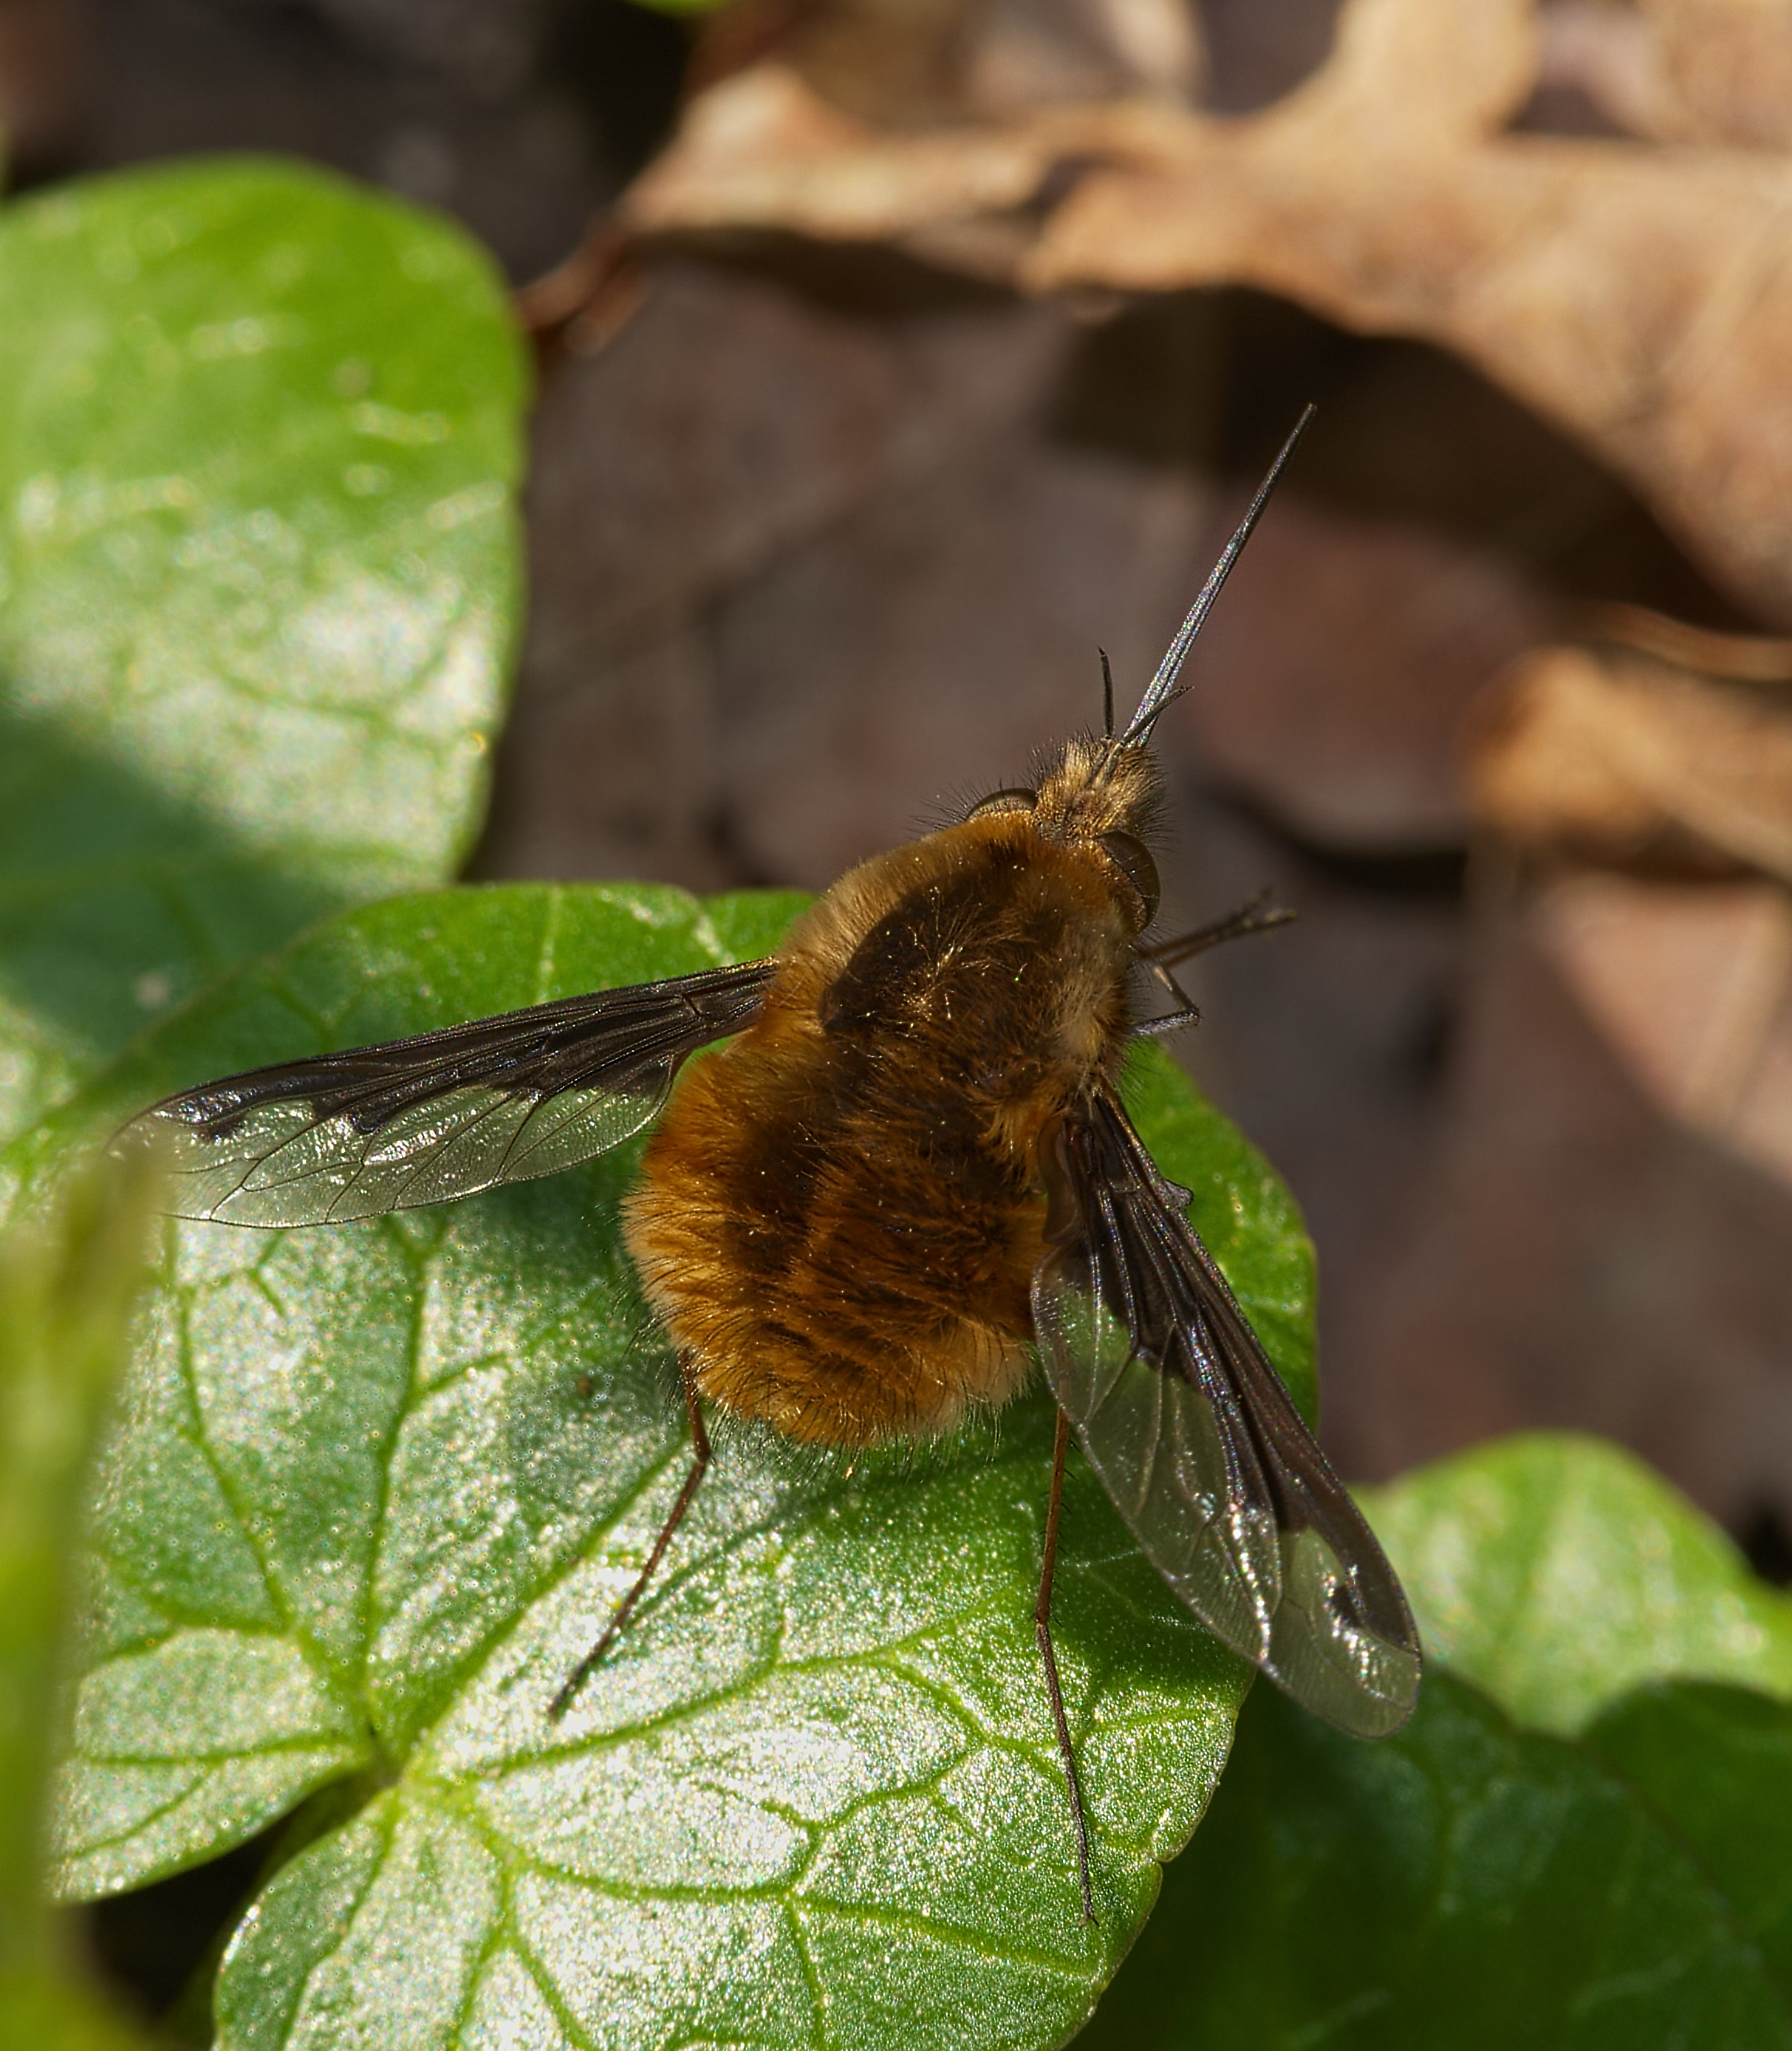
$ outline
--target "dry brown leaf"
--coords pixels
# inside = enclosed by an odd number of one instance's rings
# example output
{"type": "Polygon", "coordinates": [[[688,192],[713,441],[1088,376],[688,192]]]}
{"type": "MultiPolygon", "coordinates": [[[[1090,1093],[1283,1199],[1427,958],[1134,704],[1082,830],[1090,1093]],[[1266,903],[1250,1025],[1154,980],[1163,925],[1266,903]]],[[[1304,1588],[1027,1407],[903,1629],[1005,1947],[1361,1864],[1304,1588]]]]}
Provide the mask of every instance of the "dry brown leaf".
{"type": "Polygon", "coordinates": [[[795,0],[737,0],[706,29],[697,76],[705,84],[757,57],[775,52],[831,105],[871,124],[899,131],[969,120],[1009,120],[1041,108],[1140,93],[1191,103],[1202,86],[1207,68],[1198,14],[1182,0],[829,0],[820,6],[795,0]]]}
{"type": "Polygon", "coordinates": [[[1533,914],[1546,949],[1567,983],[1637,1084],[1665,1112],[1792,1186],[1792,900],[1782,887],[1769,882],[1673,886],[1591,871],[1561,877],[1541,895],[1533,914]]]}
{"type": "Polygon", "coordinates": [[[1622,134],[1658,139],[1676,132],[1681,117],[1678,95],[1668,73],[1661,34],[1653,21],[1637,7],[1604,0],[1544,0],[1540,10],[1536,92],[1540,104],[1557,96],[1592,119],[1588,126],[1603,124],[1622,134]]]}
{"type": "Polygon", "coordinates": [[[1599,1432],[1630,1444],[1718,1515],[1739,1525],[1769,1504],[1792,1517],[1792,1292],[1786,1286],[1792,1193],[1782,1118],[1792,1103],[1785,1008],[1754,1040],[1759,1061],[1752,1077],[1735,1057],[1766,1010],[1768,959],[1784,919],[1759,909],[1770,885],[1661,887],[1598,877],[1567,879],[1562,899],[1482,910],[1453,1077],[1451,1119],[1434,1164],[1418,1172],[1403,1247],[1389,1255],[1352,1347],[1362,1377],[1342,1455],[1365,1472],[1385,1473],[1499,1432],[1544,1427],[1599,1432]],[[1716,1115],[1726,1075],[1749,1110],[1746,1135],[1716,1115]],[[1722,1018],[1713,1032],[1701,1015],[1708,986],[1722,1018]],[[1690,1090],[1681,1065],[1704,1060],[1704,1080],[1690,1090]]]}
{"type": "Polygon", "coordinates": [[[828,239],[889,240],[945,221],[1019,206],[1032,195],[1053,159],[1044,137],[1004,131],[964,130],[910,135],[887,135],[827,104],[790,67],[769,60],[716,84],[692,103],[674,146],[643,174],[624,197],[620,217],[640,234],[750,228],[786,229],[828,239]]]}
{"type": "Polygon", "coordinates": [[[1660,131],[1700,142],[1726,142],[1782,150],[1792,142],[1792,9],[1785,0],[1643,0],[1643,10],[1657,37],[1670,99],[1660,131]]]}
{"type": "Polygon", "coordinates": [[[1383,1397],[1391,1410],[1405,1393],[1430,1403],[1432,1436],[1539,1420],[1613,1432],[1648,1453],[1720,1514],[1740,1518],[1767,1501],[1786,1506],[1785,1235],[1792,1182],[1792,643],[1703,632],[1646,613],[1614,608],[1592,621],[1585,645],[1542,649],[1514,667],[1480,721],[1466,782],[1477,818],[1533,859],[1485,870],[1479,901],[1481,984],[1472,1005],[1447,1198],[1433,1193],[1439,1224],[1418,1229],[1405,1274],[1417,1296],[1377,1337],[1397,1361],[1383,1397]],[[1450,1390],[1424,1394],[1422,1363],[1454,1346],[1450,1390]],[[1664,858],[1704,877],[1664,876],[1664,858]]]}
{"type": "Polygon", "coordinates": [[[1467,775],[1470,805],[1483,826],[1524,846],[1622,864],[1672,862],[1709,869],[1750,867],[1792,881],[1792,693],[1782,680],[1792,654],[1785,643],[1705,635],[1632,613],[1613,624],[1630,644],[1543,649],[1515,666],[1481,723],[1470,750],[1467,775]]]}
{"type": "Polygon", "coordinates": [[[1792,350],[1792,166],[1778,159],[1489,132],[1520,92],[1519,11],[1508,4],[1433,9],[1421,0],[1357,0],[1345,21],[1376,32],[1345,37],[1335,64],[1277,110],[1232,132],[1191,123],[1180,161],[1092,173],[1049,219],[1027,261],[1025,279],[1039,288],[1100,283],[1144,290],[1223,282],[1249,283],[1298,299],[1352,328],[1418,335],[1455,350],[1540,413],[1591,445],[1722,577],[1763,608],[1792,618],[1792,424],[1782,367],[1792,350]],[[1401,86],[1377,98],[1364,78],[1371,49],[1401,86]],[[1427,16],[1434,33],[1402,41],[1393,27],[1414,11],[1427,16]],[[1452,136],[1434,110],[1444,106],[1461,121],[1452,136]],[[1403,93],[1431,110],[1409,122],[1403,93]],[[1496,23],[1512,38],[1504,53],[1492,49],[1496,23]],[[1439,67],[1428,90],[1420,59],[1439,67]]]}
{"type": "Polygon", "coordinates": [[[906,133],[874,127],[832,108],[789,66],[767,61],[698,96],[672,146],[626,196],[625,218],[644,235],[745,227],[925,245],[936,261],[974,245],[980,268],[1003,265],[1028,290],[1154,291],[1223,283],[1252,285],[1301,302],[1347,327],[1418,337],[1451,349],[1597,452],[1730,587],[1767,612],[1792,620],[1792,420],[1782,367],[1792,357],[1792,163],[1775,155],[1506,133],[1537,76],[1538,15],[1529,0],[1348,0],[1330,61],[1304,86],[1262,116],[1224,122],[1144,97],[1043,111],[1014,123],[906,133]],[[1004,244],[953,232],[1005,210],[1011,232],[1004,244]]]}
{"type": "Polygon", "coordinates": [[[1635,606],[1608,604],[1598,608],[1590,623],[1590,631],[1602,642],[1656,657],[1668,663],[1717,680],[1766,685],[1792,685],[1792,640],[1718,631],[1698,627],[1635,606]]]}
{"type": "MultiPolygon", "coordinates": [[[[1322,502],[1289,494],[1260,529],[1206,627],[1191,686],[1160,733],[1169,756],[1203,779],[1243,793],[1309,843],[1364,853],[1460,846],[1468,835],[1459,766],[1463,717],[1509,663],[1561,626],[1546,596],[1493,549],[1476,549],[1431,524],[1341,512],[1322,502]]],[[[1217,520],[1207,545],[1215,553],[1225,537],[1217,520]]],[[[1235,501],[1222,509],[1228,521],[1241,509],[1235,501]]]]}
{"type": "Polygon", "coordinates": [[[1782,150],[1792,139],[1792,6],[1785,0],[1545,0],[1540,11],[1540,89],[1575,93],[1614,130],[1657,140],[1782,150]]]}
{"type": "Polygon", "coordinates": [[[1477,820],[1502,838],[1529,849],[1626,864],[1692,851],[1663,846],[1673,823],[1649,795],[1622,775],[1608,746],[1612,728],[1629,710],[1621,687],[1614,687],[1594,655],[1579,649],[1556,648],[1525,658],[1509,673],[1479,724],[1466,772],[1469,802],[1477,820]]]}

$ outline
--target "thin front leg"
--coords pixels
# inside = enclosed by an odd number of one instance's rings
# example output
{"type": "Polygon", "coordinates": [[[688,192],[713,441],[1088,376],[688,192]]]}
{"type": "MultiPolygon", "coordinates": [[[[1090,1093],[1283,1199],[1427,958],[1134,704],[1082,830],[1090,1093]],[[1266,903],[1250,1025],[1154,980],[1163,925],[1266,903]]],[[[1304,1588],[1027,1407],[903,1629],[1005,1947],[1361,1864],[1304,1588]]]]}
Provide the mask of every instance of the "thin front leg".
{"type": "Polygon", "coordinates": [[[1133,1037],[1162,1036],[1200,1023],[1200,1011],[1184,992],[1168,968],[1145,952],[1140,952],[1139,958],[1173,1000],[1177,1008],[1171,1012],[1134,1023],[1130,1029],[1133,1037]]]}
{"type": "Polygon", "coordinates": [[[1203,927],[1138,950],[1139,958],[1155,969],[1167,969],[1230,941],[1276,928],[1294,920],[1297,915],[1291,908],[1267,906],[1271,891],[1266,888],[1236,911],[1203,927]]]}
{"type": "Polygon", "coordinates": [[[1230,940],[1274,929],[1297,916],[1291,909],[1265,907],[1270,893],[1266,889],[1240,909],[1205,927],[1135,951],[1137,957],[1166,991],[1177,1006],[1172,1012],[1134,1023],[1130,1030],[1133,1037],[1153,1037],[1171,1033],[1199,1024],[1201,1014],[1170,972],[1173,966],[1230,940]]]}
{"type": "Polygon", "coordinates": [[[711,1447],[703,1420],[694,1377],[688,1361],[681,1360],[680,1369],[692,1433],[694,1457],[691,1469],[636,1579],[617,1606],[602,1635],[577,1666],[550,1705],[550,1721],[560,1721],[589,1675],[595,1670],[627,1622],[651,1580],[675,1533],[690,1506],[711,1459],[711,1447]]]}
{"type": "Polygon", "coordinates": [[[1199,1025],[1201,1015],[1197,1007],[1191,1006],[1135,1023],[1130,1029],[1130,1037],[1141,1038],[1165,1036],[1199,1025]]]}
{"type": "Polygon", "coordinates": [[[1078,1865],[1084,1922],[1097,1920],[1093,1899],[1088,1826],[1050,1628],[1050,1614],[1066,1458],[1070,1427],[1067,1414],[1058,1411],[1041,1576],[1035,1608],[1035,1635],[1042,1658],[1078,1842],[1078,1865]]]}

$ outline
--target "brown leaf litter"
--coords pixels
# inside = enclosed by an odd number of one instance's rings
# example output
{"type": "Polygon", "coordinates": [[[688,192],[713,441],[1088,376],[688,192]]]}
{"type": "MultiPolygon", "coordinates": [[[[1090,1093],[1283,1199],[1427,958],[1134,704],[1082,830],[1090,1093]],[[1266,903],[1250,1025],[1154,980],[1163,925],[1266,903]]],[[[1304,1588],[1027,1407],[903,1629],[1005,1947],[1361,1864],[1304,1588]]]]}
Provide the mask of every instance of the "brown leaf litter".
{"type": "MultiPolygon", "coordinates": [[[[1263,114],[1227,120],[1199,114],[1164,76],[1102,99],[1038,100],[1002,118],[961,78],[956,118],[873,119],[823,89],[851,67],[813,62],[814,29],[697,93],[671,145],[624,195],[622,221],[648,240],[757,231],[889,244],[1042,292],[1152,291],[1243,283],[1294,299],[1348,328],[1422,338],[1460,354],[1631,482],[1685,545],[1738,593],[1770,615],[1792,620],[1792,414],[1784,404],[1783,365],[1792,353],[1792,166],[1764,147],[1790,104],[1763,82],[1792,63],[1792,17],[1738,1],[1649,10],[1650,55],[1685,142],[1513,133],[1539,78],[1556,10],[1520,0],[1347,0],[1328,62],[1263,114]]],[[[821,10],[837,44],[850,39],[838,10],[821,10]]]]}

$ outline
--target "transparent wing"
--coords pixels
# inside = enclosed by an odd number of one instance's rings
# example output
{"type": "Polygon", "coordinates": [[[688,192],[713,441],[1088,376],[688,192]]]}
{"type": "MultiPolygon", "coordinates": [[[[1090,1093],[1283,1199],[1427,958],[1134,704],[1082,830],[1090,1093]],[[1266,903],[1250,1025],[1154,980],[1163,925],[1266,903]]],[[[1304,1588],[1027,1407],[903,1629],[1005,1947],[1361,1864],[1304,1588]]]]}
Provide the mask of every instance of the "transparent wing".
{"type": "Polygon", "coordinates": [[[1147,1556],[1181,1600],[1222,1639],[1317,1714],[1359,1736],[1387,1736],[1405,1723],[1417,1699],[1421,1651],[1408,1605],[1386,1557],[1293,1404],[1231,1291],[1117,1103],[1103,1096],[1066,1120],[1047,1163],[1053,1246],[1034,1276],[1033,1307],[1039,1347],[1057,1399],[1076,1425],[1086,1455],[1147,1556]]]}
{"type": "Polygon", "coordinates": [[[584,995],[395,1041],[280,1064],[205,1084],[166,1100],[131,1119],[113,1140],[114,1151],[154,1146],[168,1169],[165,1208],[174,1216],[270,1227],[345,1221],[457,1197],[492,1186],[552,1174],[610,1149],[641,1128],[663,1105],[679,1065],[694,1049],[750,1024],[777,969],[765,960],[584,995]]]}

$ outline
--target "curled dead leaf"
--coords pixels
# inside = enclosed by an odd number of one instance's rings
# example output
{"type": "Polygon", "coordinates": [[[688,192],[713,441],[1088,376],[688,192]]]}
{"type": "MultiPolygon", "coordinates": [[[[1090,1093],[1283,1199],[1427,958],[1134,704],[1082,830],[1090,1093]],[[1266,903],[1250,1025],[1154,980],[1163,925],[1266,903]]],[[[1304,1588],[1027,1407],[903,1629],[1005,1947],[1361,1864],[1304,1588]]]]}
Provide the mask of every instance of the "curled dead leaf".
{"type": "Polygon", "coordinates": [[[1792,1185],[1792,895],[1774,881],[1673,885],[1588,871],[1559,877],[1541,894],[1531,914],[1546,952],[1637,1084],[1669,1116],[1792,1185]]]}
{"type": "Polygon", "coordinates": [[[1661,131],[1679,139],[1778,149],[1792,145],[1792,12],[1782,0],[1645,0],[1642,10],[1658,39],[1670,96],[1661,131]]]}
{"type": "MultiPolygon", "coordinates": [[[[1792,163],[1771,154],[1510,133],[1540,72],[1540,14],[1532,0],[1348,0],[1329,62],[1277,107],[1242,120],[1204,119],[1163,92],[1044,104],[992,120],[967,96],[953,125],[901,128],[841,111],[792,61],[769,57],[697,95],[671,146],[624,197],[623,219],[647,237],[750,229],[898,244],[1046,293],[1247,284],[1299,301],[1350,329],[1419,337],[1456,352],[1584,444],[1638,490],[1685,545],[1737,593],[1770,615],[1792,620],[1792,416],[1782,367],[1792,353],[1792,163]],[[970,232],[1000,218],[1001,236],[970,232]]],[[[1681,99],[1718,69],[1782,107],[1767,73],[1736,53],[1779,34],[1744,0],[1704,0],[1706,40],[1662,73],[1681,99]]],[[[1653,16],[1658,53],[1680,50],[1691,0],[1653,16]]],[[[1739,113],[1733,92],[1723,134],[1772,127],[1766,115],[1739,113]]]]}
{"type": "Polygon", "coordinates": [[[1051,162],[1044,138],[995,129],[889,135],[829,105],[783,63],[769,60],[717,84],[693,102],[673,146],[640,175],[624,200],[621,217],[640,235],[747,228],[787,230],[826,239],[885,240],[949,221],[1019,207],[1032,195],[1051,162]]]}
{"type": "Polygon", "coordinates": [[[1594,621],[1584,645],[1546,648],[1520,659],[1482,712],[1466,765],[1469,801],[1481,826],[1544,861],[1522,915],[1583,1010],[1637,1086],[1664,1114],[1792,1185],[1792,643],[1708,634],[1634,609],[1613,609],[1594,621]]]}
{"type": "Polygon", "coordinates": [[[1540,12],[1539,89],[1574,94],[1616,131],[1653,140],[1779,150],[1792,141],[1792,12],[1782,0],[1641,0],[1635,5],[1614,4],[1612,0],[1547,0],[1540,12]]]}
{"type": "Polygon", "coordinates": [[[1708,635],[1631,611],[1606,616],[1602,639],[1584,646],[1544,648],[1516,663],[1477,722],[1466,770],[1470,807],[1481,825],[1524,848],[1620,865],[1720,871],[1751,869],[1792,881],[1792,643],[1708,635]]]}

